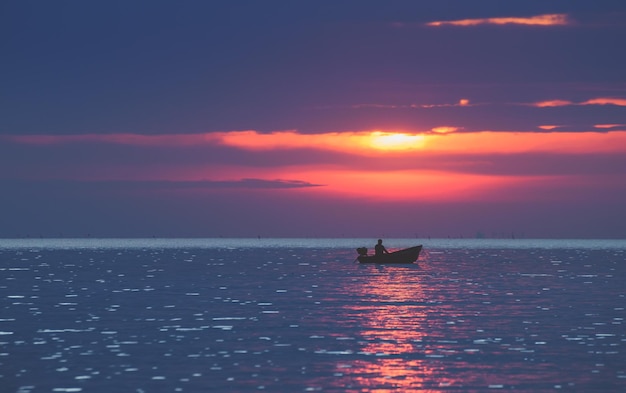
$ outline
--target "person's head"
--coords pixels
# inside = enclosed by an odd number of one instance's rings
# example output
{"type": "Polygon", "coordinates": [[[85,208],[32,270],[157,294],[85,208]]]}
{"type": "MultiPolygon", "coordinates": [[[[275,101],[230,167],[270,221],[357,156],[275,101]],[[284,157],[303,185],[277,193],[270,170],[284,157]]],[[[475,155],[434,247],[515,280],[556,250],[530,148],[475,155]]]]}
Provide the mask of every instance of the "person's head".
{"type": "Polygon", "coordinates": [[[382,239],[378,239],[378,244],[382,244],[382,239]]]}

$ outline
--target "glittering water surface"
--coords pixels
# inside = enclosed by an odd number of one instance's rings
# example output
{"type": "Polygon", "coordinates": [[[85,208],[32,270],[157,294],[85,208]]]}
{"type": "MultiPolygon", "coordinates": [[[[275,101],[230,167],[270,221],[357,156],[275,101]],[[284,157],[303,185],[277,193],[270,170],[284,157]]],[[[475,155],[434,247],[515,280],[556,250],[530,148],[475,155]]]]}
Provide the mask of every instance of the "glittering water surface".
{"type": "MultiPolygon", "coordinates": [[[[317,391],[351,392],[516,390],[521,391],[626,391],[626,243],[622,241],[595,242],[513,241],[425,241],[418,265],[377,266],[354,263],[355,247],[369,244],[356,240],[252,240],[135,241],[93,240],[0,241],[0,392],[94,392],[317,391]]],[[[414,245],[416,241],[386,240],[389,248],[414,245]]]]}

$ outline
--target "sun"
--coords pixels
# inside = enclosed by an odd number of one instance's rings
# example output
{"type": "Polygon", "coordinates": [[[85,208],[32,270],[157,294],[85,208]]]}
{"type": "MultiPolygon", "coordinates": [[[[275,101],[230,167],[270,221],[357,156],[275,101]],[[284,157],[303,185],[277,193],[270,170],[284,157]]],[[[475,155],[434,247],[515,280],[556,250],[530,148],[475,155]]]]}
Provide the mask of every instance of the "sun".
{"type": "Polygon", "coordinates": [[[374,131],[368,137],[367,144],[372,148],[379,150],[387,150],[392,151],[405,150],[409,150],[423,147],[425,138],[424,135],[418,134],[374,131]]]}

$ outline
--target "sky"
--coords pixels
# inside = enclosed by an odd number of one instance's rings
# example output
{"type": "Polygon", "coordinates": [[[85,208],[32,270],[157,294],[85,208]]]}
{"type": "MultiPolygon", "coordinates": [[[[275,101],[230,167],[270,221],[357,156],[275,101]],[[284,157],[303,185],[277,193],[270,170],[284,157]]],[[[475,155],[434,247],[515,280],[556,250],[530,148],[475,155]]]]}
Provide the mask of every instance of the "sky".
{"type": "Polygon", "coordinates": [[[475,0],[161,1],[68,1],[6,0],[0,6],[0,237],[385,237],[626,238],[626,3],[622,0],[475,0]]]}

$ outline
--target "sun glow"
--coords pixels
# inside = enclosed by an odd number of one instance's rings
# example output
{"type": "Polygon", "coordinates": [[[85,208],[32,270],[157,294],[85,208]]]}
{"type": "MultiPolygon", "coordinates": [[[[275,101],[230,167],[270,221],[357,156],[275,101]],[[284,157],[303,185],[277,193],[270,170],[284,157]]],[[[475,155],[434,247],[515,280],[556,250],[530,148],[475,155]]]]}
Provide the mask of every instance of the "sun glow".
{"type": "MultiPolygon", "coordinates": [[[[272,176],[282,178],[288,176],[299,179],[304,179],[314,184],[323,184],[322,187],[293,190],[297,192],[305,192],[311,195],[331,195],[335,197],[354,198],[361,198],[373,201],[440,201],[453,200],[462,195],[465,201],[477,200],[495,190],[504,187],[509,187],[524,180],[520,177],[513,179],[502,176],[456,173],[450,172],[414,169],[410,170],[397,170],[375,171],[354,169],[326,168],[317,169],[301,167],[302,168],[291,168],[287,173],[273,172],[272,176]]],[[[259,178],[268,176],[258,172],[259,178]]]]}
{"type": "Polygon", "coordinates": [[[211,134],[211,137],[219,143],[224,145],[253,150],[284,149],[297,149],[308,148],[365,154],[369,153],[390,151],[397,152],[405,152],[423,148],[426,137],[420,133],[372,131],[312,134],[302,134],[292,131],[286,131],[263,134],[253,131],[239,131],[241,132],[217,133],[211,134]]]}
{"type": "MultiPolygon", "coordinates": [[[[56,135],[0,135],[0,142],[40,146],[55,150],[58,144],[76,144],[76,151],[100,151],[112,145],[136,146],[148,149],[169,147],[162,160],[140,163],[124,161],[63,167],[54,161],[46,171],[38,170],[32,177],[58,177],[61,172],[65,178],[154,182],[164,181],[195,182],[198,186],[183,186],[186,192],[215,192],[220,189],[230,190],[252,188],[257,192],[273,191],[316,197],[334,197],[375,201],[479,201],[492,197],[516,199],[530,196],[529,189],[535,190],[557,183],[569,187],[576,179],[565,163],[575,162],[577,155],[586,160],[607,153],[619,165],[626,150],[626,130],[612,130],[621,124],[595,124],[595,132],[515,132],[507,131],[455,132],[462,127],[443,126],[415,132],[373,130],[302,134],[296,131],[280,131],[269,133],[254,131],[239,131],[173,135],[108,134],[56,135]],[[238,160],[218,163],[211,156],[219,157],[234,150],[239,150],[238,160]],[[535,163],[521,164],[538,158],[555,167],[540,174],[535,163]],[[192,165],[178,158],[186,154],[186,149],[203,158],[192,165]]],[[[540,127],[546,131],[555,126],[547,124],[540,127]]],[[[616,183],[624,183],[616,174],[616,183]]],[[[601,165],[597,171],[606,170],[601,165]]]]}
{"type": "Polygon", "coordinates": [[[400,150],[408,150],[423,147],[425,139],[424,135],[418,134],[392,133],[376,131],[371,133],[369,140],[370,147],[380,150],[391,150],[395,151],[400,150]]]}
{"type": "MultiPolygon", "coordinates": [[[[500,131],[458,132],[463,127],[441,126],[424,132],[366,131],[333,132],[316,134],[303,134],[296,131],[278,131],[270,133],[261,133],[257,131],[237,131],[196,134],[172,134],[156,135],[122,134],[42,135],[0,135],[0,140],[6,140],[14,143],[44,145],[79,143],[86,144],[104,143],[109,144],[151,147],[167,146],[180,148],[205,146],[224,146],[246,150],[264,151],[298,149],[311,149],[332,151],[355,155],[379,155],[393,152],[397,155],[404,155],[418,151],[423,154],[460,153],[464,154],[517,153],[527,152],[576,153],[605,153],[626,152],[626,130],[617,130],[604,133],[592,132],[556,132],[549,133],[500,131]]],[[[598,124],[595,129],[621,127],[623,124],[598,124]]],[[[542,125],[538,127],[546,131],[559,126],[554,125],[542,125]]]]}

